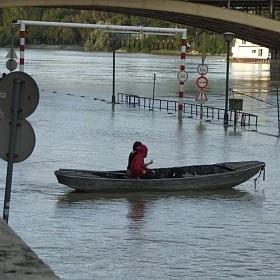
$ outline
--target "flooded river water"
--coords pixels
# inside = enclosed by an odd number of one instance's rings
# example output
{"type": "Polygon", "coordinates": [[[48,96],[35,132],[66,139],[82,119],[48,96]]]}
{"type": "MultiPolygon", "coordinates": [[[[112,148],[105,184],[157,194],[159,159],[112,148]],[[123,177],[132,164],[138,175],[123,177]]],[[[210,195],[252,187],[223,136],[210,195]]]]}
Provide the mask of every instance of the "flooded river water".
{"type": "MultiPolygon", "coordinates": [[[[180,123],[175,114],[169,114],[165,111],[150,111],[118,104],[113,107],[106,100],[111,100],[112,78],[112,54],[37,50],[26,50],[26,70],[37,81],[40,91],[40,103],[33,115],[28,118],[35,130],[37,141],[33,154],[24,162],[15,164],[13,181],[9,224],[54,271],[64,280],[121,279],[214,279],[244,279],[248,280],[279,279],[280,271],[280,223],[279,158],[280,154],[277,121],[277,110],[269,104],[244,96],[244,110],[259,115],[259,128],[234,129],[230,126],[226,131],[220,121],[211,122],[185,117],[180,123]],[[128,155],[135,140],[143,141],[149,148],[148,158],[154,160],[154,167],[161,167],[211,163],[228,161],[257,160],[266,162],[266,181],[261,180],[255,190],[252,179],[232,190],[204,192],[119,194],[78,194],[63,186],[58,184],[53,173],[57,168],[72,168],[101,170],[125,168],[128,155]]],[[[181,61],[176,57],[136,54],[116,54],[116,91],[147,96],[152,94],[153,76],[156,72],[156,97],[176,99],[178,88],[176,76],[181,61]]],[[[231,87],[270,103],[276,103],[275,86],[269,79],[268,65],[232,64],[231,69],[231,87]]],[[[209,66],[208,104],[223,108],[224,104],[225,57],[209,57],[206,61],[209,66]]],[[[186,92],[186,100],[191,102],[198,93],[195,84],[197,76],[196,68],[201,59],[188,57],[187,62],[187,71],[189,75],[186,92]]],[[[0,160],[0,197],[4,197],[6,163],[0,160]]],[[[5,61],[6,50],[0,50],[2,65],[5,61]]]]}

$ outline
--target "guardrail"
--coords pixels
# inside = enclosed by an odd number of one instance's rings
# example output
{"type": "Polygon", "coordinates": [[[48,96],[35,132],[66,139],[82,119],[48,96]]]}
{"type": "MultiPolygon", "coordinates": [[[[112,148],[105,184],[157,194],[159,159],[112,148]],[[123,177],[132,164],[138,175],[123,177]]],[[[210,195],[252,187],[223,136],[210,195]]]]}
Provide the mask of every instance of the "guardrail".
{"type": "MultiPolygon", "coordinates": [[[[171,111],[178,111],[178,102],[173,100],[155,98],[155,99],[150,98],[131,94],[121,93],[117,93],[117,102],[122,103],[128,104],[129,106],[140,107],[151,109],[155,109],[171,111]]],[[[214,119],[223,120],[224,116],[224,109],[200,104],[189,103],[183,102],[183,113],[188,114],[192,116],[205,116],[208,118],[214,119]]],[[[249,126],[253,125],[257,127],[258,121],[258,116],[253,114],[248,113],[241,111],[237,111],[237,123],[240,123],[241,126],[249,126]]],[[[229,116],[229,121],[232,122],[234,121],[234,117],[235,111],[228,110],[229,116]]]]}

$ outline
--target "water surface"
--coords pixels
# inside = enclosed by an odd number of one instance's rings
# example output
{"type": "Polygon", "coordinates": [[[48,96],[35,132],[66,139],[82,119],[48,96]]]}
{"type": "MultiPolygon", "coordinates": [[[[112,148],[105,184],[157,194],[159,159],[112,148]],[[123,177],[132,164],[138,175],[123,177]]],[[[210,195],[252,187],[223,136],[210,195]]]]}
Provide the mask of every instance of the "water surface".
{"type": "MultiPolygon", "coordinates": [[[[21,163],[15,164],[9,224],[60,277],[65,280],[118,279],[260,279],[279,279],[280,272],[279,171],[279,138],[270,135],[277,135],[276,109],[247,97],[244,101],[247,110],[259,114],[260,123],[257,133],[254,128],[236,129],[229,127],[226,131],[220,122],[185,118],[180,123],[175,114],[168,114],[164,111],[149,111],[118,104],[114,106],[100,99],[111,100],[111,55],[104,53],[89,53],[39,50],[27,50],[26,55],[26,71],[34,77],[40,89],[40,103],[34,114],[28,118],[36,132],[37,142],[32,157],[21,163]],[[252,179],[233,190],[209,192],[94,194],[78,194],[56,182],[53,171],[59,168],[74,168],[103,170],[125,168],[128,154],[135,139],[142,141],[149,146],[149,159],[154,158],[154,167],[160,167],[247,160],[259,160],[267,162],[266,181],[261,181],[255,190],[252,179]]],[[[152,96],[153,73],[157,73],[156,96],[175,99],[178,91],[176,76],[180,62],[178,57],[126,54],[117,54],[117,91],[152,96]]],[[[272,102],[276,101],[267,66],[231,64],[231,86],[239,90],[245,89],[251,94],[272,102]]],[[[225,59],[221,57],[208,57],[210,86],[208,90],[209,104],[222,107],[224,103],[225,59]]],[[[192,100],[196,94],[195,81],[197,77],[196,69],[200,59],[188,57],[187,62],[188,80],[185,100],[192,100]]],[[[4,196],[6,165],[5,161],[0,161],[0,197],[4,196]]],[[[0,50],[0,57],[5,61],[6,50],[0,50]]]]}

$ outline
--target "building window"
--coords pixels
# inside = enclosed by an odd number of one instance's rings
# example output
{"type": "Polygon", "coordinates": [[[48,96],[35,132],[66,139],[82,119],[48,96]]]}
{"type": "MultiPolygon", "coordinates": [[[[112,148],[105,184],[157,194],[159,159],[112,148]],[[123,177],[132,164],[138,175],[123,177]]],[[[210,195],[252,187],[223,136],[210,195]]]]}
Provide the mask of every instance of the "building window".
{"type": "Polygon", "coordinates": [[[261,57],[262,57],[263,53],[263,50],[262,49],[258,49],[258,56],[261,57]]]}
{"type": "Polygon", "coordinates": [[[253,49],[252,52],[252,54],[255,54],[256,52],[257,51],[253,49]]]}
{"type": "Polygon", "coordinates": [[[242,40],[242,45],[246,45],[246,41],[244,40],[242,40]]]}

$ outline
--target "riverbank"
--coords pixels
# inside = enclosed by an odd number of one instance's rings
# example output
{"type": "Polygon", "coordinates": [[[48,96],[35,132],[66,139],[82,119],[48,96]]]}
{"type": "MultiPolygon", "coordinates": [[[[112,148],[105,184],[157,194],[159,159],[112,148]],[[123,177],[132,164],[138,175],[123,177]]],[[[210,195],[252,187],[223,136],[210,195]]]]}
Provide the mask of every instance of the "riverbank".
{"type": "Polygon", "coordinates": [[[49,266],[44,263],[16,234],[0,217],[0,279],[3,280],[56,280],[61,279],[57,276],[56,276],[49,266]]]}
{"type": "MultiPolygon", "coordinates": [[[[91,51],[84,48],[84,46],[78,45],[49,45],[45,44],[35,45],[28,45],[27,43],[26,48],[29,49],[35,49],[56,50],[65,50],[70,51],[91,52],[99,52],[97,51],[91,51]]],[[[151,54],[160,55],[169,55],[180,56],[181,53],[180,50],[172,50],[162,49],[160,50],[155,50],[148,52],[145,50],[141,50],[137,53],[151,54]]],[[[187,51],[187,55],[192,56],[201,56],[202,54],[195,50],[187,51]]],[[[134,53],[137,51],[131,51],[124,48],[119,48],[121,49],[116,50],[116,53],[134,53]]],[[[4,48],[10,48],[10,46],[5,46],[7,47],[1,47],[4,48]]],[[[207,54],[208,57],[212,54],[207,54]]]]}

